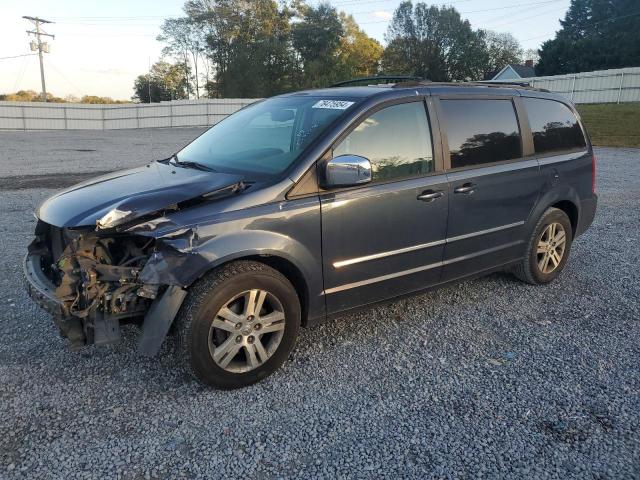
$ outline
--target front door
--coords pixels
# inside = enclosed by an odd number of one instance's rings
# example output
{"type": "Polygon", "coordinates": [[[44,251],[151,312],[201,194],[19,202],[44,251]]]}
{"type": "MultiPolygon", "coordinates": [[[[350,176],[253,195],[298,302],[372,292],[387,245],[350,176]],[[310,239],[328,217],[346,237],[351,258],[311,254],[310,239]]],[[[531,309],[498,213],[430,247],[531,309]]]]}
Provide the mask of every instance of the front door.
{"type": "Polygon", "coordinates": [[[440,123],[446,133],[445,150],[450,199],[447,241],[444,258],[443,282],[505,264],[521,257],[524,251],[524,227],[541,191],[543,181],[537,161],[533,156],[524,157],[522,138],[514,104],[511,98],[494,98],[490,99],[440,99],[440,123]]]}
{"type": "Polygon", "coordinates": [[[332,313],[421,289],[440,280],[447,222],[448,194],[446,176],[436,166],[431,131],[424,101],[418,97],[409,102],[387,106],[377,110],[358,123],[349,134],[334,147],[333,156],[352,154],[368,158],[372,164],[372,183],[365,186],[325,192],[321,194],[323,267],[327,312],[332,313]]]}

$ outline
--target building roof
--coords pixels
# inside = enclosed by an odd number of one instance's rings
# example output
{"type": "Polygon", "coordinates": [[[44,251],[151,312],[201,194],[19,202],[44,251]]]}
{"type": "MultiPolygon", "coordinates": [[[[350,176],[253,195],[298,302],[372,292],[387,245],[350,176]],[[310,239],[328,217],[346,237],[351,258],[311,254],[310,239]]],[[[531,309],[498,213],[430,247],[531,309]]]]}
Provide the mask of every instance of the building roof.
{"type": "Polygon", "coordinates": [[[485,80],[492,80],[497,79],[510,69],[517,77],[522,78],[526,78],[535,77],[535,68],[524,65],[513,64],[509,64],[500,70],[496,71],[488,72],[486,76],[485,75],[485,80]]]}
{"type": "Polygon", "coordinates": [[[516,72],[521,78],[525,78],[534,77],[535,75],[535,69],[532,67],[524,65],[516,65],[512,64],[510,65],[516,72]]]}

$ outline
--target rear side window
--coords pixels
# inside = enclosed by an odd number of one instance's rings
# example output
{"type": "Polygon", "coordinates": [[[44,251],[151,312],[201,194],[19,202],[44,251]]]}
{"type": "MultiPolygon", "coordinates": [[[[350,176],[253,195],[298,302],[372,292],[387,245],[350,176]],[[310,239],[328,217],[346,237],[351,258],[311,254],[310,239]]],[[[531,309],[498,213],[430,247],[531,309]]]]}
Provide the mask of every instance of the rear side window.
{"type": "Polygon", "coordinates": [[[440,103],[444,118],[444,125],[448,140],[451,164],[451,168],[460,168],[516,159],[522,156],[521,138],[515,110],[511,100],[441,100],[440,103]]]}
{"type": "Polygon", "coordinates": [[[535,152],[539,154],[564,151],[585,148],[586,144],[585,139],[577,119],[573,112],[565,105],[559,102],[551,100],[530,98],[523,98],[533,136],[535,152]]]}
{"type": "Polygon", "coordinates": [[[356,155],[368,158],[372,165],[372,176],[374,181],[386,181],[419,176],[435,170],[430,130],[424,104],[420,102],[413,102],[388,107],[376,112],[364,120],[338,145],[334,148],[333,157],[347,154],[356,155]]]}

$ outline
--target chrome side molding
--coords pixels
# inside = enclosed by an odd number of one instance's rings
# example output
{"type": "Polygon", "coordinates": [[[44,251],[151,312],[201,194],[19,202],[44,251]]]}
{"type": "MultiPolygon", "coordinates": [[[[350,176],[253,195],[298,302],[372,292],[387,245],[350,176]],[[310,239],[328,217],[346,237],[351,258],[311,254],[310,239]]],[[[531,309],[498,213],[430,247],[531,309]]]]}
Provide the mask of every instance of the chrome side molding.
{"type": "Polygon", "coordinates": [[[476,252],[472,254],[462,256],[447,260],[434,263],[411,269],[371,278],[338,286],[325,290],[323,294],[327,295],[335,293],[388,280],[412,274],[466,260],[471,258],[514,246],[523,242],[523,240],[517,240],[506,244],[476,252]]]}
{"type": "Polygon", "coordinates": [[[435,241],[394,250],[382,252],[365,256],[333,262],[333,267],[337,269],[342,267],[364,262],[382,258],[401,254],[445,244],[478,236],[492,233],[524,225],[525,221],[520,221],[509,224],[478,231],[467,234],[457,236],[435,241]]]}

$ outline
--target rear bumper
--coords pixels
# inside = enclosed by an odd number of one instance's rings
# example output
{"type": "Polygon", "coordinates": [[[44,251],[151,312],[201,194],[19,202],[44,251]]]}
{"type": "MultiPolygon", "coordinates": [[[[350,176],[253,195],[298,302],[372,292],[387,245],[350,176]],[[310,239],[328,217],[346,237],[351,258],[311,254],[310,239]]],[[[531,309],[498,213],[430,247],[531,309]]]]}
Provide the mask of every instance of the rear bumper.
{"type": "Polygon", "coordinates": [[[581,201],[580,210],[576,232],[576,237],[580,235],[586,231],[593,222],[596,213],[597,207],[598,198],[595,193],[590,197],[581,201]]]}

